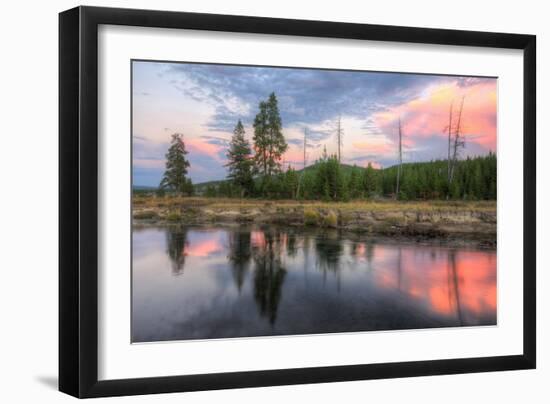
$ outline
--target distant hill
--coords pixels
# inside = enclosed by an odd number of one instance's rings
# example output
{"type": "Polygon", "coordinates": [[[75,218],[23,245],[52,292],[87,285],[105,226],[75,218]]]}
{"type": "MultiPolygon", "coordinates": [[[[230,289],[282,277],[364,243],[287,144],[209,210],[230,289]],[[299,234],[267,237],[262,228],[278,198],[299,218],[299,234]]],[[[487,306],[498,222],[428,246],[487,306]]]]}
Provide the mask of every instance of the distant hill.
{"type": "Polygon", "coordinates": [[[200,194],[205,191],[207,187],[211,186],[215,186],[216,187],[223,183],[229,181],[225,179],[221,179],[223,180],[215,180],[194,184],[193,185],[194,191],[200,194]]]}
{"type": "Polygon", "coordinates": [[[132,190],[135,192],[153,192],[157,190],[158,188],[153,186],[137,185],[133,185],[132,190]]]}
{"type": "MultiPolygon", "coordinates": [[[[220,180],[215,180],[194,184],[195,192],[200,193],[204,192],[208,186],[219,186],[220,184],[229,181],[226,179],[222,179],[220,180]]],[[[316,169],[318,163],[315,163],[304,168],[296,170],[297,173],[301,173],[303,171],[310,171],[316,169]]],[[[355,167],[360,167],[347,164],[341,164],[341,168],[346,175],[350,171],[355,167]]]]}
{"type": "MultiPolygon", "coordinates": [[[[354,168],[365,168],[356,165],[342,164],[340,164],[340,167],[343,171],[346,174],[354,168]]],[[[295,170],[299,173],[305,170],[306,172],[317,168],[318,163],[316,163],[306,167],[303,169],[295,170]]]]}

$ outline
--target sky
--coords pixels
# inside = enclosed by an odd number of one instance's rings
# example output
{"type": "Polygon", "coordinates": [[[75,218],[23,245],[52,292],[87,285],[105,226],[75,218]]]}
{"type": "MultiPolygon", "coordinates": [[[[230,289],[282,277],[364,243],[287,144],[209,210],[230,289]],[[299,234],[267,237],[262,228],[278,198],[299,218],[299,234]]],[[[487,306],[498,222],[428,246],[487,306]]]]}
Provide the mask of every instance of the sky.
{"type": "Polygon", "coordinates": [[[497,111],[497,79],[456,76],[249,66],[132,61],[132,129],[134,185],[158,186],[165,168],[165,155],[173,133],[183,133],[190,163],[189,174],[194,183],[226,178],[226,152],[236,123],[240,118],[245,128],[245,137],[252,143],[253,128],[252,123],[260,102],[274,92],[278,99],[284,134],[289,147],[282,160],[285,167],[301,168],[303,164],[303,132],[307,131],[306,159],[308,165],[319,159],[325,146],[329,154],[337,153],[336,122],[340,116],[343,132],[342,163],[365,167],[369,162],[376,168],[393,166],[398,160],[398,120],[401,119],[403,138],[403,162],[427,161],[447,158],[447,129],[451,104],[457,118],[462,98],[464,102],[461,124],[467,144],[460,157],[483,155],[496,151],[497,111]]]}

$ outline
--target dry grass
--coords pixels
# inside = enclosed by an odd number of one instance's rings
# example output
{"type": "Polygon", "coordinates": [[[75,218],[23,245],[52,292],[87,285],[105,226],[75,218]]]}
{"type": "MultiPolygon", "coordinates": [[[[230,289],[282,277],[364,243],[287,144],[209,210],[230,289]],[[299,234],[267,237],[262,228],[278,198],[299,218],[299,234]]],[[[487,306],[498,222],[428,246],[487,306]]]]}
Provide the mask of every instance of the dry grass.
{"type": "Polygon", "coordinates": [[[296,201],[292,200],[273,200],[217,198],[193,197],[178,197],[168,196],[164,197],[144,196],[134,196],[133,201],[134,208],[146,209],[184,207],[207,207],[215,210],[219,209],[230,210],[270,208],[286,208],[291,209],[295,208],[312,209],[336,209],[342,212],[351,211],[421,211],[425,212],[436,211],[461,211],[492,212],[496,211],[496,201],[443,201],[439,200],[427,201],[409,201],[379,200],[375,201],[357,200],[346,202],[296,201]]]}

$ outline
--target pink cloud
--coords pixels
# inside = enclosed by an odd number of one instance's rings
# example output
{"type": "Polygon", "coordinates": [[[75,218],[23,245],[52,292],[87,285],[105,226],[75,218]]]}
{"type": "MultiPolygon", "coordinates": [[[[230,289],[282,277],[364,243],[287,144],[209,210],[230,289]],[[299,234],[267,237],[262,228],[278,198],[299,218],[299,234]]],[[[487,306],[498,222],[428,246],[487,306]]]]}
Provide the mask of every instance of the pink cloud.
{"type": "Polygon", "coordinates": [[[218,252],[222,250],[222,246],[219,240],[215,239],[207,239],[209,240],[204,240],[196,242],[197,243],[192,243],[185,248],[186,255],[198,257],[205,257],[218,252]]]}
{"type": "MultiPolygon", "coordinates": [[[[285,170],[288,164],[289,164],[294,168],[301,168],[301,163],[303,160],[303,149],[294,146],[290,146],[285,153],[283,157],[284,162],[285,166],[285,170]],[[300,162],[300,164],[297,163],[300,162]]],[[[280,162],[283,163],[283,161],[280,162]]]]}
{"type": "Polygon", "coordinates": [[[219,152],[224,148],[221,146],[208,143],[201,139],[197,138],[188,137],[184,139],[187,150],[191,153],[195,153],[204,154],[209,156],[220,161],[219,152]]]}
{"type": "Polygon", "coordinates": [[[382,155],[396,152],[394,146],[389,143],[376,143],[365,141],[359,142],[353,142],[352,145],[355,149],[364,150],[371,154],[375,154],[382,155]]]}
{"type": "Polygon", "coordinates": [[[165,161],[163,160],[156,159],[138,158],[134,158],[133,163],[135,166],[143,168],[164,168],[165,166],[165,161]]]}
{"type": "Polygon", "coordinates": [[[460,86],[458,81],[435,85],[428,88],[423,95],[407,102],[390,108],[385,111],[374,114],[374,121],[380,129],[394,137],[396,132],[398,118],[401,117],[403,131],[405,135],[405,144],[412,147],[415,143],[409,138],[430,137],[435,135],[447,136],[445,129],[448,125],[450,104],[453,103],[454,117],[453,124],[455,124],[462,97],[464,97],[464,104],[461,124],[467,142],[473,142],[491,150],[496,151],[496,80],[475,83],[470,85],[460,86]]]}

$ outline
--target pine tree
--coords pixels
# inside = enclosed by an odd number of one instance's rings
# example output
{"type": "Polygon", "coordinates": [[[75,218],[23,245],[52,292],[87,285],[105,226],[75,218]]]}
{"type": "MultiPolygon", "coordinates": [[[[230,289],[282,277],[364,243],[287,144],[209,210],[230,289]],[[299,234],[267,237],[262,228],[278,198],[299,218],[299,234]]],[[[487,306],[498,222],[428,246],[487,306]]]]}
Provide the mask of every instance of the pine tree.
{"type": "Polygon", "coordinates": [[[350,198],[357,198],[363,196],[363,191],[361,173],[358,167],[354,166],[351,171],[348,182],[348,193],[350,198]]]}
{"type": "Polygon", "coordinates": [[[192,194],[192,182],[186,178],[190,164],[186,157],[188,153],[185,148],[182,134],[176,133],[172,135],[171,145],[165,155],[166,159],[166,169],[160,184],[161,189],[170,191],[179,194],[183,193],[192,194]]]}
{"type": "Polygon", "coordinates": [[[373,168],[371,163],[369,162],[366,169],[364,170],[363,181],[363,187],[367,196],[368,197],[372,195],[376,190],[377,186],[376,181],[376,173],[374,168],[373,168]]]}
{"type": "Polygon", "coordinates": [[[211,184],[207,185],[204,195],[207,197],[216,197],[217,195],[217,190],[215,186],[211,184]]]}
{"type": "Polygon", "coordinates": [[[246,193],[251,194],[253,189],[252,166],[253,163],[251,153],[252,153],[249,142],[245,138],[245,131],[241,121],[239,120],[234,130],[233,135],[227,155],[228,161],[226,165],[229,171],[228,178],[231,179],[234,185],[241,190],[241,197],[246,193]]]}
{"type": "Polygon", "coordinates": [[[277,99],[275,93],[271,93],[268,100],[260,102],[259,107],[259,111],[254,120],[254,134],[253,138],[255,153],[255,159],[256,170],[260,172],[263,176],[269,176],[281,172],[281,159],[288,146],[282,132],[282,122],[279,111],[277,99]]]}
{"type": "Polygon", "coordinates": [[[254,131],[253,139],[255,152],[254,160],[256,168],[256,171],[260,172],[264,177],[268,175],[268,159],[269,143],[267,126],[267,105],[265,101],[261,101],[259,104],[259,112],[255,117],[253,125],[254,131]]]}
{"type": "Polygon", "coordinates": [[[288,148],[286,141],[282,132],[282,122],[278,107],[278,102],[275,93],[271,93],[267,102],[267,125],[269,140],[269,156],[268,167],[270,175],[281,171],[281,166],[280,162],[284,153],[285,153],[288,148]]]}
{"type": "Polygon", "coordinates": [[[293,168],[289,166],[284,176],[283,183],[283,187],[284,197],[293,199],[296,197],[299,180],[298,174],[296,172],[293,168]]]}
{"type": "Polygon", "coordinates": [[[319,160],[317,164],[315,182],[315,188],[316,194],[326,200],[339,200],[347,198],[347,189],[342,171],[336,155],[332,155],[332,156],[319,160]]]}

